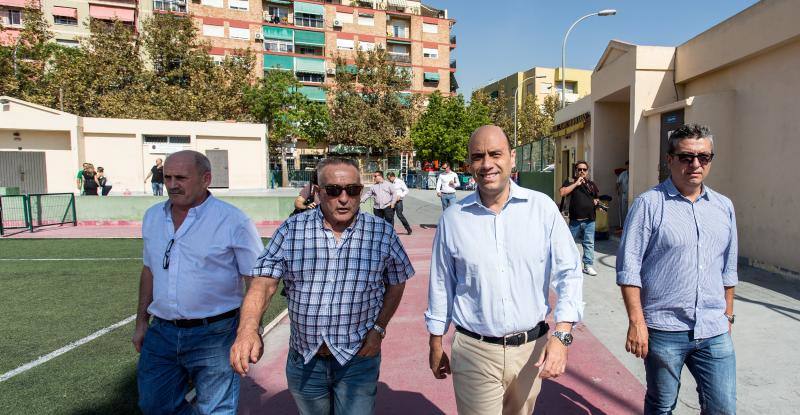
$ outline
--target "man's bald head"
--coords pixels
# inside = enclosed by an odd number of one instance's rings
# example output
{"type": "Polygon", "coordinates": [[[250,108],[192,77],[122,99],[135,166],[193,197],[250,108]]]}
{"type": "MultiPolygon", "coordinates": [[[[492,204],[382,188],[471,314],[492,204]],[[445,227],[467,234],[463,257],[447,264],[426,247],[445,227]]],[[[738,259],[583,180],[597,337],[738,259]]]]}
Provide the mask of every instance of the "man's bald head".
{"type": "Polygon", "coordinates": [[[503,130],[499,127],[495,125],[483,125],[475,130],[471,135],[469,143],[468,148],[471,148],[476,139],[480,137],[485,138],[501,138],[506,144],[510,153],[511,149],[511,145],[508,139],[503,130]]]}

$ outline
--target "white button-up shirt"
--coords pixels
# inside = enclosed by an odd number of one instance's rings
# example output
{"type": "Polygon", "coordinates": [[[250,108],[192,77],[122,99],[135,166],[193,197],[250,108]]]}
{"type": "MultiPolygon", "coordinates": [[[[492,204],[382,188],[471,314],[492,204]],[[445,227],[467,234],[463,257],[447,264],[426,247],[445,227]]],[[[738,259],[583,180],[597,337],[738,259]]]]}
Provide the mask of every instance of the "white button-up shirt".
{"type": "Polygon", "coordinates": [[[143,219],[142,232],[144,242],[143,261],[153,274],[153,300],[147,309],[150,314],[166,320],[204,318],[224,313],[240,306],[243,298],[244,286],[242,275],[248,275],[264,246],[252,221],[239,209],[210,195],[205,202],[190,210],[180,227],[176,232],[172,218],[169,201],[157,204],[148,209],[143,219]],[[172,239],[168,270],[163,267],[165,254],[172,239]]]}
{"type": "Polygon", "coordinates": [[[450,194],[455,193],[455,189],[459,187],[459,181],[457,173],[451,171],[450,173],[443,172],[437,177],[436,191],[441,193],[450,194]],[[451,182],[455,184],[455,187],[450,186],[451,182]]]}
{"type": "Polygon", "coordinates": [[[555,308],[555,321],[577,322],[581,320],[583,309],[582,288],[583,278],[578,251],[567,227],[554,202],[544,194],[519,187],[512,182],[509,199],[499,214],[482,205],[477,191],[445,211],[439,222],[433,246],[429,291],[429,307],[425,314],[428,331],[437,336],[447,332],[450,322],[482,335],[497,337],[531,329],[550,312],[549,294],[550,284],[554,286],[558,297],[555,308]]]}
{"type": "Polygon", "coordinates": [[[409,189],[404,181],[398,177],[396,177],[392,183],[395,191],[395,196],[397,200],[401,200],[409,193],[409,189]]]}

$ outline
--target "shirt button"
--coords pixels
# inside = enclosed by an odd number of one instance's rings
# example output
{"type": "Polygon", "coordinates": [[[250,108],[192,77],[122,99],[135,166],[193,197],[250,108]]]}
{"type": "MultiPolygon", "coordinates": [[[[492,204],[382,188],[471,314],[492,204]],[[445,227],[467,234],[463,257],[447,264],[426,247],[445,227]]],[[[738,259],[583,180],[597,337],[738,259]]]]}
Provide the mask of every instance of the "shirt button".
{"type": "Polygon", "coordinates": [[[703,268],[702,264],[699,268],[702,270],[703,268]]]}

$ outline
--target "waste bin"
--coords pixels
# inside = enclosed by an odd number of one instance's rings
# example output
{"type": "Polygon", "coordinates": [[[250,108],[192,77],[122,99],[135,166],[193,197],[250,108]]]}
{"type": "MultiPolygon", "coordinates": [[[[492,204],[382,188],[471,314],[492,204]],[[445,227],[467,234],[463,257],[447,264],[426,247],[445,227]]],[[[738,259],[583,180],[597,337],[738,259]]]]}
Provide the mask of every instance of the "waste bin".
{"type": "Polygon", "coordinates": [[[602,195],[599,197],[600,201],[600,207],[596,208],[595,229],[595,240],[608,240],[610,235],[609,231],[608,214],[608,208],[609,202],[613,199],[607,195],[602,195]]]}

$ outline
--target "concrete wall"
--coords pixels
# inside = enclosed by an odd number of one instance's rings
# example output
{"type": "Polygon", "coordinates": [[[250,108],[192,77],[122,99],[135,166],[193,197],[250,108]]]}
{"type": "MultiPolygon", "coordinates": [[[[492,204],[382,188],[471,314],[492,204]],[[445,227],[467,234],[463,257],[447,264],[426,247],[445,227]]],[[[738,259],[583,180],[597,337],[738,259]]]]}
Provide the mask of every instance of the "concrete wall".
{"type": "Polygon", "coordinates": [[[68,132],[45,131],[20,131],[21,141],[14,141],[12,131],[0,129],[0,151],[20,151],[18,147],[22,147],[22,151],[45,152],[45,158],[47,178],[46,177],[47,192],[73,192],[76,188],[76,178],[78,167],[73,165],[72,151],[70,143],[70,136],[68,132]]]}
{"type": "MultiPolygon", "coordinates": [[[[613,199],[609,205],[611,212],[616,212],[620,203],[616,195],[616,176],[613,172],[615,168],[624,167],[624,163],[628,158],[628,148],[630,117],[629,103],[607,102],[596,102],[592,114],[592,128],[593,140],[592,147],[588,150],[591,155],[589,162],[590,166],[590,175],[597,185],[601,194],[611,195],[613,199]]],[[[620,226],[616,215],[609,215],[609,226],[620,226]]]]}
{"type": "Polygon", "coordinates": [[[93,134],[85,134],[82,140],[82,147],[84,151],[84,155],[81,161],[90,162],[96,167],[103,167],[106,175],[113,188],[113,194],[122,194],[126,192],[137,192],[143,190],[143,181],[141,159],[142,147],[138,138],[135,134],[93,134]]]}

